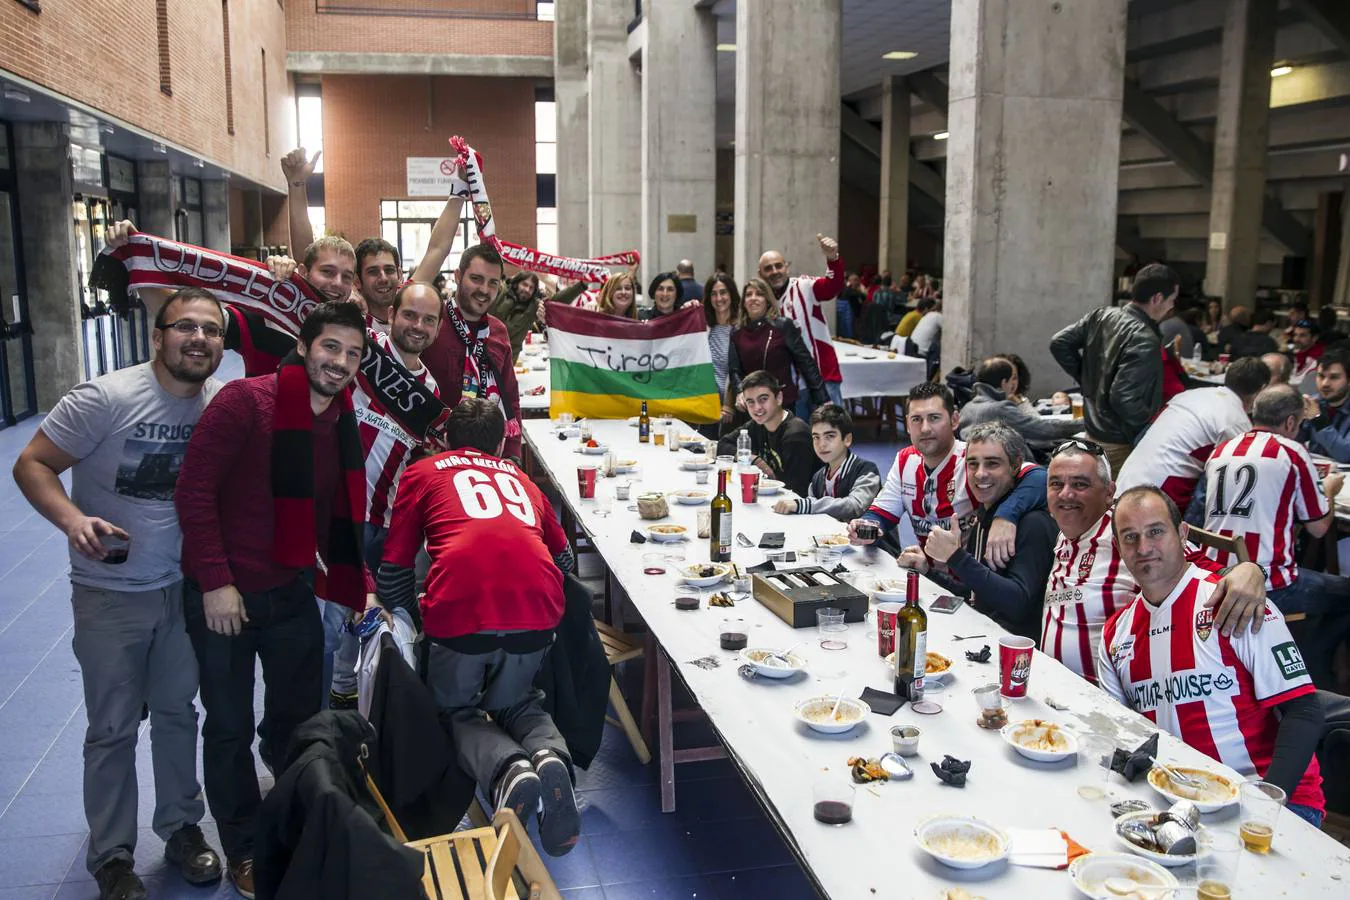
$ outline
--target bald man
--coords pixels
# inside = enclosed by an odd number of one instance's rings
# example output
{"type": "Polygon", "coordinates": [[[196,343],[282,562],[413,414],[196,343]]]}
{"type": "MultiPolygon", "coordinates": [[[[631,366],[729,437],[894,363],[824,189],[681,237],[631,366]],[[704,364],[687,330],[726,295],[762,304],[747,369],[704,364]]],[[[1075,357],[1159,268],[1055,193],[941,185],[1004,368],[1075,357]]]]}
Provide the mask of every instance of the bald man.
{"type": "Polygon", "coordinates": [[[702,301],[704,299],[703,288],[696,280],[693,262],[688,259],[683,259],[676,265],[676,275],[680,280],[683,299],[687,301],[692,300],[702,301]]]}
{"type": "Polygon", "coordinates": [[[1289,357],[1283,353],[1273,352],[1264,354],[1260,358],[1269,368],[1271,375],[1270,384],[1287,384],[1292,373],[1292,363],[1289,357]]]}
{"type": "MultiPolygon", "coordinates": [[[[819,369],[832,402],[842,406],[841,382],[842,378],[822,305],[838,296],[844,288],[844,264],[839,255],[838,242],[817,233],[817,240],[827,263],[828,275],[819,277],[805,275],[793,278],[790,273],[791,263],[777,250],[764,252],[759,261],[758,274],[774,290],[782,314],[798,326],[819,369]]],[[[800,391],[796,414],[804,420],[809,420],[811,410],[808,392],[800,391]]]]}

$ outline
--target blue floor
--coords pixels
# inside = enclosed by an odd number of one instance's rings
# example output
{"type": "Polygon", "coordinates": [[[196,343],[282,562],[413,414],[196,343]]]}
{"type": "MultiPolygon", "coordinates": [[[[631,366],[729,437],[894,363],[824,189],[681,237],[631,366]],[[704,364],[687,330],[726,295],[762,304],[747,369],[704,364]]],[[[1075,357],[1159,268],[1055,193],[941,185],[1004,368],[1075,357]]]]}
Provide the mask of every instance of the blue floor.
{"type": "MultiPolygon", "coordinates": [[[[85,725],[79,669],[72,652],[66,539],[30,509],[9,476],[11,464],[38,426],[34,419],[0,431],[0,900],[97,900],[97,890],[84,866],[87,836],[82,804],[82,744],[85,725]]],[[[589,771],[579,772],[578,788],[584,804],[582,840],[567,858],[546,860],[559,887],[573,900],[680,897],[707,900],[761,896],[790,900],[815,896],[804,875],[728,761],[688,764],[677,769],[677,812],[661,814],[657,766],[640,766],[619,731],[608,728],[602,752],[589,771]]],[[[136,864],[155,898],[237,897],[228,884],[193,889],[165,866],[161,842],[148,827],[141,829],[136,864]]],[[[147,727],[143,727],[137,760],[141,786],[140,819],[147,824],[154,809],[147,727]]],[[[887,472],[895,449],[874,445],[858,449],[887,472]]],[[[705,741],[697,726],[677,726],[677,745],[705,741]]],[[[202,823],[212,846],[219,846],[213,824],[202,823]]]]}

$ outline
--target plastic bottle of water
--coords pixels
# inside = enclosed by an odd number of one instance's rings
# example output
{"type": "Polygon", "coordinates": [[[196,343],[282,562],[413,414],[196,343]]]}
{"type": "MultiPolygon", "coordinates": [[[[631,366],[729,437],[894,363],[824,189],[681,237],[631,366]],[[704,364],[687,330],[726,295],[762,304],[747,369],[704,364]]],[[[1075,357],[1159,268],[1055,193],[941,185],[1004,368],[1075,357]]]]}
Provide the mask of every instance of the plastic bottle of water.
{"type": "Polygon", "coordinates": [[[750,465],[753,457],[750,438],[747,430],[742,430],[739,435],[737,441],[737,462],[744,467],[750,465]]]}
{"type": "Polygon", "coordinates": [[[1192,363],[1197,366],[1202,362],[1202,343],[1199,341],[1195,341],[1192,356],[1192,363]]]}

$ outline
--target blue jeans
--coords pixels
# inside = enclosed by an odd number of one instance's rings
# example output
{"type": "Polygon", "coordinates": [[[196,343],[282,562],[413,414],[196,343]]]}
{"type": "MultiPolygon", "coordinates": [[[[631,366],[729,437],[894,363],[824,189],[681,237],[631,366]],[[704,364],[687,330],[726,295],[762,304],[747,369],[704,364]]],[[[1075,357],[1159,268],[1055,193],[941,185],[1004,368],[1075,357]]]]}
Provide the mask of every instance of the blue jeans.
{"type": "Polygon", "coordinates": [[[854,338],[853,321],[853,311],[848,299],[836,299],[836,330],[839,337],[854,338]]]}
{"type": "Polygon", "coordinates": [[[324,640],[323,653],[322,709],[328,707],[330,691],[340,694],[356,694],[358,681],[355,670],[360,652],[359,639],[343,627],[353,614],[347,607],[320,598],[324,640]]]}
{"type": "Polygon", "coordinates": [[[1320,829],[1324,819],[1324,813],[1313,808],[1304,805],[1291,803],[1286,807],[1289,811],[1308,822],[1314,827],[1320,829]]]}

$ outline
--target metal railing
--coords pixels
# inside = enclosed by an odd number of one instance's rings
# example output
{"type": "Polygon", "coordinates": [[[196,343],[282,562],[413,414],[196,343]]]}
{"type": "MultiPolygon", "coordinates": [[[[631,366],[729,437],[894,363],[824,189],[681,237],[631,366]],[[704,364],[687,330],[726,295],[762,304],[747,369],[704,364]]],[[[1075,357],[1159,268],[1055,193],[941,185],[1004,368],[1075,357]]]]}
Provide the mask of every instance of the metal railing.
{"type": "Polygon", "coordinates": [[[315,0],[315,13],[324,14],[426,18],[518,20],[533,21],[538,19],[537,0],[315,0]]]}

